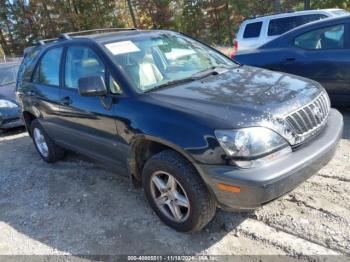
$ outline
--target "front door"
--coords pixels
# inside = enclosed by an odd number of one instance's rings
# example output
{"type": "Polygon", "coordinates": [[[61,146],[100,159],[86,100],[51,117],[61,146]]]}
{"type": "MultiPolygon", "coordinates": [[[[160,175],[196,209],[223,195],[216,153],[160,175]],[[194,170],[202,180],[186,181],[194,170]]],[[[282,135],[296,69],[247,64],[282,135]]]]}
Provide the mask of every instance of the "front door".
{"type": "Polygon", "coordinates": [[[107,72],[104,64],[93,49],[89,47],[72,45],[66,49],[63,71],[63,86],[60,95],[60,121],[62,130],[60,140],[65,146],[84,153],[98,159],[122,166],[124,167],[126,162],[120,148],[120,142],[116,127],[116,121],[114,117],[114,113],[118,105],[118,99],[113,96],[80,96],[78,89],[78,80],[83,77],[92,76],[102,76],[108,87],[111,77],[107,72]]]}
{"type": "Polygon", "coordinates": [[[276,69],[282,71],[310,78],[322,84],[332,98],[338,99],[339,97],[350,96],[350,53],[349,46],[346,40],[347,38],[346,30],[347,26],[346,24],[337,24],[339,25],[330,26],[308,32],[298,36],[294,40],[294,47],[293,47],[285,53],[285,61],[279,65],[276,69]]]}

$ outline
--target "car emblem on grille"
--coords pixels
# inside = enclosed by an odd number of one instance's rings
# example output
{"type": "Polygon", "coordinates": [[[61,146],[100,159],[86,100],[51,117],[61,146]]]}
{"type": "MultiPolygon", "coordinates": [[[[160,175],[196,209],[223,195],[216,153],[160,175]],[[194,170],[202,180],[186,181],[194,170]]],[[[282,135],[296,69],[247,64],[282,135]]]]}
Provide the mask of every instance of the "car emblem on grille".
{"type": "Polygon", "coordinates": [[[314,115],[317,120],[321,120],[323,116],[323,115],[319,107],[314,107],[313,109],[313,113],[314,115]]]}

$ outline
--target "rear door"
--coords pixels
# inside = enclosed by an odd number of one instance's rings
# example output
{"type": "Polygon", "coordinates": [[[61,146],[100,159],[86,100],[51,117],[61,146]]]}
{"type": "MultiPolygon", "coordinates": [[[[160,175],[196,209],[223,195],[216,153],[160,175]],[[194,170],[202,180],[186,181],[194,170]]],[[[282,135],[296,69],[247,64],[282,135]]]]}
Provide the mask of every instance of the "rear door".
{"type": "Polygon", "coordinates": [[[348,35],[349,28],[348,24],[336,24],[334,25],[312,30],[297,36],[292,39],[292,47],[286,49],[283,53],[283,60],[280,64],[275,65],[273,69],[307,77],[320,82],[334,99],[340,98],[345,95],[350,95],[350,66],[349,33],[348,35]]]}
{"type": "Polygon", "coordinates": [[[63,47],[56,47],[47,50],[41,57],[34,70],[31,82],[27,86],[25,90],[25,94],[30,101],[32,109],[37,116],[40,122],[43,126],[46,132],[54,139],[56,138],[56,130],[58,123],[58,118],[60,98],[60,67],[62,59],[63,47]]]}
{"type": "Polygon", "coordinates": [[[66,146],[101,160],[124,167],[126,162],[119,146],[120,141],[117,133],[116,122],[114,115],[118,100],[117,96],[80,96],[78,89],[78,80],[83,77],[92,76],[100,76],[105,80],[107,87],[117,93],[121,93],[120,87],[107,70],[104,63],[92,46],[80,45],[69,45],[65,51],[65,57],[62,68],[62,89],[60,93],[60,136],[59,141],[66,146]]]}

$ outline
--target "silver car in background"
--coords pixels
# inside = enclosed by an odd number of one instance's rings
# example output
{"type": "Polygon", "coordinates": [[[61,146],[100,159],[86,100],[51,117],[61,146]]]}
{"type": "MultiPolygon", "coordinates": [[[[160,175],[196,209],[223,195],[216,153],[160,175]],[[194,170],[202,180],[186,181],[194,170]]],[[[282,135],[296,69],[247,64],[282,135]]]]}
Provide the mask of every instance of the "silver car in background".
{"type": "Polygon", "coordinates": [[[20,116],[20,110],[18,105],[16,101],[15,91],[15,87],[18,69],[19,67],[19,63],[0,63],[0,130],[13,128],[23,126],[23,122],[20,116]]]}
{"type": "Polygon", "coordinates": [[[294,28],[302,25],[308,23],[322,19],[342,16],[349,15],[349,12],[342,9],[319,9],[315,10],[288,12],[259,16],[251,17],[243,21],[236,36],[234,52],[253,49],[257,48],[281,35],[286,32],[294,28]]]}

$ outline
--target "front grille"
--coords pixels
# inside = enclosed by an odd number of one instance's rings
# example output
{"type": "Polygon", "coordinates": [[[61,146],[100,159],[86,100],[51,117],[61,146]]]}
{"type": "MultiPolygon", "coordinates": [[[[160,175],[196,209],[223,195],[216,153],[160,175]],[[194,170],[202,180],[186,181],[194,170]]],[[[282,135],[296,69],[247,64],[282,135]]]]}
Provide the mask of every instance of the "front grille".
{"type": "Polygon", "coordinates": [[[328,116],[330,111],[330,102],[328,96],[324,91],[313,100],[313,101],[301,108],[285,116],[285,119],[290,127],[292,131],[298,138],[297,143],[303,141],[318,131],[327,121],[328,116]]]}

